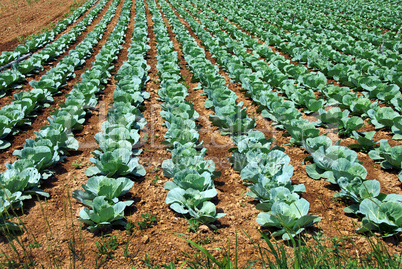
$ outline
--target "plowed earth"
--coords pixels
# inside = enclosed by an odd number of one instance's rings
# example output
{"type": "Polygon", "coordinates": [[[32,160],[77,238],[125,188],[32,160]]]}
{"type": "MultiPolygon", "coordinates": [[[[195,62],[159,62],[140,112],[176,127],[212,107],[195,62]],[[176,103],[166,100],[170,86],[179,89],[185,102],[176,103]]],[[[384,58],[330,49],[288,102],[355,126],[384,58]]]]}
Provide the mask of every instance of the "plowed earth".
{"type": "Polygon", "coordinates": [[[2,0],[0,4],[0,51],[10,50],[19,43],[20,40],[32,34],[37,33],[43,29],[49,27],[51,23],[55,23],[63,18],[63,15],[69,11],[72,6],[85,2],[85,0],[2,0]]]}
{"type": "MultiPolygon", "coordinates": [[[[126,210],[127,219],[134,224],[145,219],[140,215],[148,213],[158,218],[157,223],[145,230],[134,229],[130,236],[124,229],[104,231],[104,235],[91,233],[76,219],[83,206],[70,196],[88,180],[83,171],[90,165],[91,152],[98,147],[94,138],[104,120],[115,88],[113,76],[126,59],[134,24],[135,9],[133,4],[132,16],[123,47],[114,66],[114,71],[103,93],[99,95],[99,105],[87,118],[82,130],[74,135],[80,143],[80,148],[54,167],[56,174],[42,184],[42,188],[51,195],[47,200],[32,199],[24,204],[24,213],[19,216],[27,231],[19,237],[23,250],[16,240],[9,242],[6,237],[0,235],[0,248],[7,258],[0,256],[0,265],[8,259],[17,262],[32,262],[31,266],[49,268],[55,266],[66,268],[75,267],[90,268],[102,266],[106,268],[145,268],[143,261],[147,259],[156,264],[172,263],[181,264],[186,258],[184,252],[192,254],[197,253],[185,241],[177,237],[174,233],[184,234],[196,242],[204,242],[207,249],[227,249],[230,239],[231,253],[237,236],[239,264],[243,265],[260,257],[252,242],[264,245],[260,238],[259,227],[255,220],[259,212],[255,207],[255,200],[245,195],[247,187],[242,184],[239,174],[232,169],[229,162],[230,152],[233,143],[229,137],[220,135],[218,128],[212,125],[208,116],[214,112],[204,107],[205,97],[200,90],[192,90],[198,85],[191,82],[192,75],[182,55],[181,48],[165,17],[169,33],[180,59],[181,73],[189,91],[188,101],[194,102],[196,110],[199,114],[200,138],[207,149],[207,159],[213,159],[222,175],[215,180],[218,196],[214,201],[219,211],[228,214],[215,224],[217,229],[201,225],[199,233],[189,232],[186,219],[170,210],[165,201],[167,193],[163,188],[168,179],[163,176],[161,165],[164,160],[170,158],[170,154],[161,143],[166,129],[160,116],[161,106],[157,93],[159,86],[154,32],[152,18],[146,5],[149,35],[151,48],[146,58],[151,68],[149,72],[150,79],[145,88],[152,96],[144,102],[143,114],[148,123],[141,134],[143,153],[138,157],[148,172],[144,178],[136,179],[134,187],[125,198],[135,200],[134,204],[126,210]],[[104,256],[100,256],[96,243],[116,238],[118,246],[108,259],[103,260],[104,256]],[[11,245],[16,245],[17,251],[13,251],[11,245]]],[[[332,198],[339,189],[327,182],[314,180],[307,176],[303,160],[308,154],[302,148],[287,146],[289,139],[282,130],[277,130],[257,112],[257,106],[242,92],[239,84],[231,83],[228,75],[221,67],[220,74],[225,77],[227,84],[238,96],[237,102],[244,102],[249,116],[255,116],[258,130],[264,132],[267,138],[276,138],[276,145],[284,147],[294,167],[293,183],[305,184],[307,192],[301,196],[310,201],[310,213],[321,217],[319,224],[306,231],[307,243],[313,234],[319,232],[328,237],[349,237],[355,246],[348,241],[342,246],[353,254],[362,255],[369,247],[369,243],[355,233],[359,220],[342,212],[345,204],[332,198]]],[[[71,0],[32,0],[30,5],[24,0],[2,0],[0,4],[0,51],[10,50],[17,45],[20,38],[27,36],[61,19],[75,1],[71,0]]],[[[94,50],[93,55],[55,99],[54,104],[38,113],[31,126],[22,126],[22,132],[9,139],[13,147],[0,152],[1,171],[5,170],[4,163],[17,160],[11,152],[22,147],[26,139],[35,137],[34,132],[47,123],[47,117],[65,98],[86,68],[90,68],[95,56],[105,42],[117,21],[124,0],[122,0],[99,45],[94,50]]],[[[364,153],[357,154],[368,171],[368,179],[376,179],[380,181],[383,192],[401,194],[401,184],[398,180],[396,171],[384,170],[364,153]]],[[[402,252],[397,237],[384,240],[380,239],[392,253],[402,252]]],[[[71,48],[75,46],[97,24],[111,2],[106,7],[71,48]]],[[[375,139],[389,138],[392,146],[397,144],[387,132],[378,131],[375,139]]],[[[200,41],[185,21],[181,20],[202,48],[200,41]]],[[[354,143],[352,138],[342,140],[342,146],[354,143]]],[[[366,124],[361,130],[368,131],[375,130],[372,125],[366,124]]],[[[1,107],[11,100],[10,95],[0,101],[1,107]]],[[[213,64],[217,63],[207,51],[206,56],[213,64]]],[[[334,132],[329,136],[338,139],[333,129],[321,132],[334,132]]],[[[38,80],[45,71],[33,77],[38,80]]],[[[218,250],[211,250],[217,256],[221,255],[218,250]]],[[[292,248],[286,247],[290,253],[292,248]]]]}

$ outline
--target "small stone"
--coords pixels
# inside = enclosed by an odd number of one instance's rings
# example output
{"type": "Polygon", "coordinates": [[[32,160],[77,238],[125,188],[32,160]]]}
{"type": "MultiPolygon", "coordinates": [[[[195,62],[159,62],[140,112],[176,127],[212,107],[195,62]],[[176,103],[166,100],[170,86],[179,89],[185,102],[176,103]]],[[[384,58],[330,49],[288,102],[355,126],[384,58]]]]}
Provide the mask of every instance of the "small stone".
{"type": "Polygon", "coordinates": [[[200,225],[202,226],[199,226],[199,231],[203,233],[209,232],[207,231],[209,230],[208,226],[204,225],[200,225]]]}
{"type": "Polygon", "coordinates": [[[146,235],[142,238],[142,243],[145,244],[147,244],[149,241],[149,237],[150,236],[146,235]]]}

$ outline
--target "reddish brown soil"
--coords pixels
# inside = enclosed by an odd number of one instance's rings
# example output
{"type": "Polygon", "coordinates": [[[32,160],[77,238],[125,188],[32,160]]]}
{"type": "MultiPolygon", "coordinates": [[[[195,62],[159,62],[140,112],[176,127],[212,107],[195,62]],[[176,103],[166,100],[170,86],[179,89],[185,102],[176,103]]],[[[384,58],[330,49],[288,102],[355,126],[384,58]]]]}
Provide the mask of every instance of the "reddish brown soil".
{"type": "MultiPolygon", "coordinates": [[[[155,35],[152,29],[152,18],[146,5],[150,48],[146,59],[151,68],[149,72],[150,79],[145,88],[152,96],[144,103],[143,114],[148,123],[141,133],[142,152],[140,159],[148,174],[143,178],[137,179],[134,188],[123,198],[134,200],[134,204],[125,213],[129,222],[136,223],[144,220],[141,215],[148,213],[157,217],[158,221],[153,227],[144,230],[134,229],[130,236],[124,229],[106,230],[103,235],[90,233],[77,219],[78,213],[84,206],[71,197],[72,191],[80,189],[87,180],[84,171],[90,164],[91,153],[97,146],[94,135],[100,131],[100,127],[105,118],[115,87],[113,77],[109,81],[103,93],[99,95],[99,104],[87,117],[83,130],[75,134],[80,144],[79,150],[70,152],[65,161],[54,166],[56,173],[41,186],[51,197],[46,200],[31,199],[24,206],[24,214],[18,213],[27,230],[20,237],[25,252],[15,240],[8,242],[6,237],[0,235],[0,249],[14,262],[32,262],[28,267],[34,267],[91,268],[101,267],[106,268],[146,268],[144,260],[160,265],[171,262],[180,266],[187,258],[184,253],[195,254],[195,249],[174,234],[179,233],[196,242],[209,242],[203,246],[217,256],[223,254],[216,248],[227,249],[229,241],[233,260],[236,235],[239,254],[239,265],[245,266],[248,261],[258,260],[259,254],[252,243],[258,243],[265,247],[259,235],[260,228],[255,220],[259,212],[255,207],[255,201],[246,195],[247,187],[242,184],[239,173],[233,170],[228,160],[233,143],[229,136],[222,136],[219,131],[209,120],[209,115],[215,112],[204,107],[206,97],[201,90],[193,90],[198,84],[191,82],[192,75],[182,55],[181,48],[165,17],[169,33],[179,57],[183,82],[189,86],[187,101],[194,102],[195,110],[199,113],[200,139],[207,150],[206,158],[215,161],[216,169],[223,174],[215,180],[218,193],[217,199],[213,200],[218,210],[228,214],[215,223],[217,230],[202,225],[198,233],[189,232],[187,220],[172,211],[165,202],[167,193],[163,186],[169,179],[163,176],[161,165],[164,160],[170,158],[170,154],[161,143],[166,129],[160,116],[161,104],[157,94],[159,86],[155,35]],[[118,247],[111,251],[112,256],[104,260],[107,255],[100,255],[96,243],[116,239],[118,247]],[[12,248],[12,244],[17,246],[17,254],[12,248]],[[242,229],[251,237],[251,242],[242,229]]],[[[239,84],[230,82],[227,73],[221,68],[219,73],[224,77],[229,88],[238,95],[237,102],[244,102],[248,115],[256,119],[257,129],[263,132],[267,138],[274,137],[276,145],[284,147],[294,167],[293,182],[305,184],[307,192],[301,195],[310,202],[310,212],[321,217],[321,222],[306,232],[308,244],[313,232],[322,232],[327,238],[348,236],[355,245],[346,242],[343,246],[354,254],[360,255],[370,248],[366,240],[355,233],[356,224],[359,220],[343,213],[344,204],[332,198],[337,189],[327,182],[314,180],[307,176],[303,160],[308,154],[302,148],[289,146],[289,137],[281,130],[277,130],[257,112],[257,106],[242,92],[239,84]]],[[[82,69],[76,72],[77,77],[68,83],[51,107],[40,111],[30,127],[23,127],[22,132],[11,139],[13,147],[0,153],[0,164],[14,161],[13,150],[20,148],[26,139],[35,137],[33,132],[47,123],[46,118],[53,109],[58,107],[74,84],[80,81],[79,76],[89,67],[115,25],[122,6],[123,0],[100,43],[82,69]]],[[[380,180],[383,193],[401,193],[401,184],[398,180],[396,171],[383,170],[364,153],[358,153],[368,171],[368,178],[380,180]]],[[[126,58],[134,23],[133,15],[123,47],[114,66],[113,76],[126,58]]],[[[391,253],[401,252],[400,244],[394,239],[383,241],[391,253]]],[[[45,14],[52,11],[46,1],[32,1],[32,8],[37,6],[45,14]]],[[[376,139],[392,139],[387,131],[377,131],[376,139]]],[[[36,27],[46,26],[49,22],[44,15],[38,19],[36,27]]],[[[202,48],[200,41],[185,22],[181,20],[202,48]]],[[[20,8],[17,14],[23,19],[24,9],[30,16],[30,10],[20,8]]],[[[342,146],[354,143],[354,139],[343,139],[342,146]]],[[[213,64],[217,63],[207,51],[206,56],[213,64]]],[[[0,257],[0,268],[6,261],[5,257],[0,257]]],[[[372,126],[365,124],[364,131],[372,130],[372,126]]],[[[0,29],[9,24],[0,20],[0,29]]],[[[55,1],[53,3],[70,3],[74,1],[55,1]]],[[[330,138],[338,139],[334,132],[330,138]]],[[[97,18],[90,27],[97,25],[97,18]]],[[[13,47],[4,43],[8,50],[13,47]]],[[[14,30],[15,38],[20,33],[14,30]]],[[[392,146],[402,143],[392,142],[392,146]]],[[[290,254],[291,248],[285,247],[290,254]]],[[[2,165],[0,171],[6,170],[2,165]]],[[[133,5],[132,14],[136,11],[133,5]]]]}
{"type": "MultiPolygon", "coordinates": [[[[11,148],[0,150],[0,163],[3,164],[7,162],[11,163],[17,159],[12,153],[15,150],[21,148],[27,138],[34,139],[34,131],[39,131],[41,127],[47,123],[47,117],[49,117],[51,112],[59,108],[58,105],[64,103],[65,99],[65,94],[69,93],[73,86],[81,80],[81,75],[86,69],[91,67],[96,55],[97,55],[107,38],[103,38],[93,50],[92,56],[87,59],[85,64],[79,69],[75,71],[75,78],[74,78],[67,82],[67,86],[62,88],[61,93],[54,95],[54,102],[48,107],[41,110],[37,111],[35,116],[31,117],[32,125],[23,125],[21,128],[22,132],[14,136],[10,136],[5,139],[9,140],[12,144],[11,148]]],[[[110,3],[108,3],[105,7],[82,34],[77,39],[75,43],[69,49],[73,49],[86,37],[87,33],[91,32],[99,22],[107,11],[110,3]]],[[[39,80],[42,75],[53,66],[55,66],[64,56],[68,55],[68,51],[67,51],[61,55],[53,62],[45,67],[45,69],[38,74],[28,79],[30,80],[39,80]]],[[[108,36],[115,26],[113,22],[117,22],[118,18],[116,15],[108,26],[104,35],[108,36]]],[[[0,99],[0,109],[4,103],[4,105],[11,103],[13,99],[9,96],[0,99]]],[[[29,91],[33,88],[27,82],[23,89],[25,91],[29,91]]],[[[1,172],[6,169],[4,164],[0,169],[1,172]]],[[[21,91],[21,89],[10,91],[15,92],[21,91]]]]}
{"type": "Polygon", "coordinates": [[[76,3],[80,4],[85,2],[85,0],[6,0],[2,0],[0,4],[0,41],[0,51],[11,50],[24,38],[32,34],[37,34],[43,29],[50,26],[51,23],[55,23],[64,18],[63,15],[69,12],[71,7],[76,3]]]}
{"type": "MultiPolygon", "coordinates": [[[[26,81],[21,84],[22,88],[11,89],[6,92],[6,96],[9,98],[0,98],[0,108],[6,105],[11,103],[13,99],[12,97],[14,94],[23,90],[28,91],[32,88],[29,84],[30,81],[35,80],[39,80],[48,71],[53,67],[57,65],[61,59],[68,55],[69,50],[73,49],[86,37],[87,33],[91,32],[94,28],[99,22],[107,11],[110,3],[108,3],[101,11],[98,15],[77,38],[75,43],[71,44],[69,48],[63,53],[54,59],[54,60],[43,65],[43,70],[37,73],[30,74],[26,76],[26,81]]],[[[84,71],[87,66],[83,66],[85,67],[75,71],[77,80],[84,71]]],[[[57,38],[70,30],[76,24],[71,24],[67,29],[63,31],[55,37],[57,38]]],[[[85,16],[93,7],[89,8],[82,16],[77,19],[77,23],[81,21],[85,16]]],[[[96,47],[94,52],[98,51],[100,47],[96,47]]],[[[93,61],[95,53],[90,59],[93,61]]],[[[73,83],[70,85],[74,85],[74,79],[72,79],[73,83]]],[[[37,51],[39,51],[44,48],[42,48],[37,51]]],[[[89,60],[89,65],[91,62],[89,60]]]]}

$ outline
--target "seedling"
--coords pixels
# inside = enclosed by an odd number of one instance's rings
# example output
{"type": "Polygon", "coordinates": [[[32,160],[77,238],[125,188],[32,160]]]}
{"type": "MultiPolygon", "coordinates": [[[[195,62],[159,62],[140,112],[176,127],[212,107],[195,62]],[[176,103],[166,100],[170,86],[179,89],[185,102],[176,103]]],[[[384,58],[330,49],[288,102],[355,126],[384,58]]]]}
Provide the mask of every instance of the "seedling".
{"type": "Polygon", "coordinates": [[[102,236],[102,242],[100,243],[96,240],[95,244],[98,250],[94,252],[98,252],[96,259],[96,266],[97,268],[107,260],[105,259],[112,259],[114,258],[113,254],[116,249],[118,246],[117,240],[116,236],[113,236],[106,241],[105,240],[106,236],[102,236]],[[98,265],[98,262],[99,258],[103,257],[101,256],[104,256],[101,261],[98,265]]]}
{"type": "Polygon", "coordinates": [[[30,248],[34,249],[35,248],[39,248],[43,246],[36,240],[34,240],[34,242],[28,245],[30,248]]]}
{"type": "Polygon", "coordinates": [[[188,221],[189,225],[188,229],[187,229],[190,233],[191,231],[197,233],[199,229],[200,222],[198,220],[194,219],[185,219],[188,221]]]}
{"type": "Polygon", "coordinates": [[[133,231],[133,228],[135,228],[135,224],[129,221],[128,221],[125,227],[126,233],[128,235],[132,235],[133,231]]]}
{"type": "Polygon", "coordinates": [[[184,80],[181,84],[187,88],[188,91],[190,89],[190,85],[188,84],[187,84],[184,80]]]}
{"type": "Polygon", "coordinates": [[[145,221],[139,221],[138,224],[140,230],[143,230],[148,228],[152,228],[154,224],[155,226],[157,222],[158,221],[161,219],[151,215],[147,212],[146,214],[141,214],[141,215],[144,220],[145,221]]]}
{"type": "Polygon", "coordinates": [[[206,245],[211,243],[212,242],[210,238],[207,236],[205,239],[197,241],[199,242],[196,242],[200,245],[206,245]]]}
{"type": "Polygon", "coordinates": [[[77,160],[71,164],[77,169],[80,169],[82,165],[82,163],[77,160]]]}

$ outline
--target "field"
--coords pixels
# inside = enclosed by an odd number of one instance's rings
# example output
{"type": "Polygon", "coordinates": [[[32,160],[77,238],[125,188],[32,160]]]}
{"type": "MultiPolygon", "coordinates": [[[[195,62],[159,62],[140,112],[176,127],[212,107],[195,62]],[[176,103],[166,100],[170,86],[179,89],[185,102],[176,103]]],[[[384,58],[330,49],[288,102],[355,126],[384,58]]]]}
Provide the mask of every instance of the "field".
{"type": "Polygon", "coordinates": [[[295,4],[291,1],[261,1],[150,0],[142,1],[120,0],[3,0],[0,5],[0,67],[24,57],[0,73],[0,202],[0,267],[123,268],[177,268],[203,265],[207,268],[261,268],[276,256],[258,247],[270,248],[266,241],[283,250],[287,260],[277,267],[314,268],[328,259],[333,268],[343,265],[392,268],[401,264],[402,198],[402,66],[401,5],[396,1],[311,1],[295,4]],[[309,255],[295,249],[312,250],[309,255]]]}

